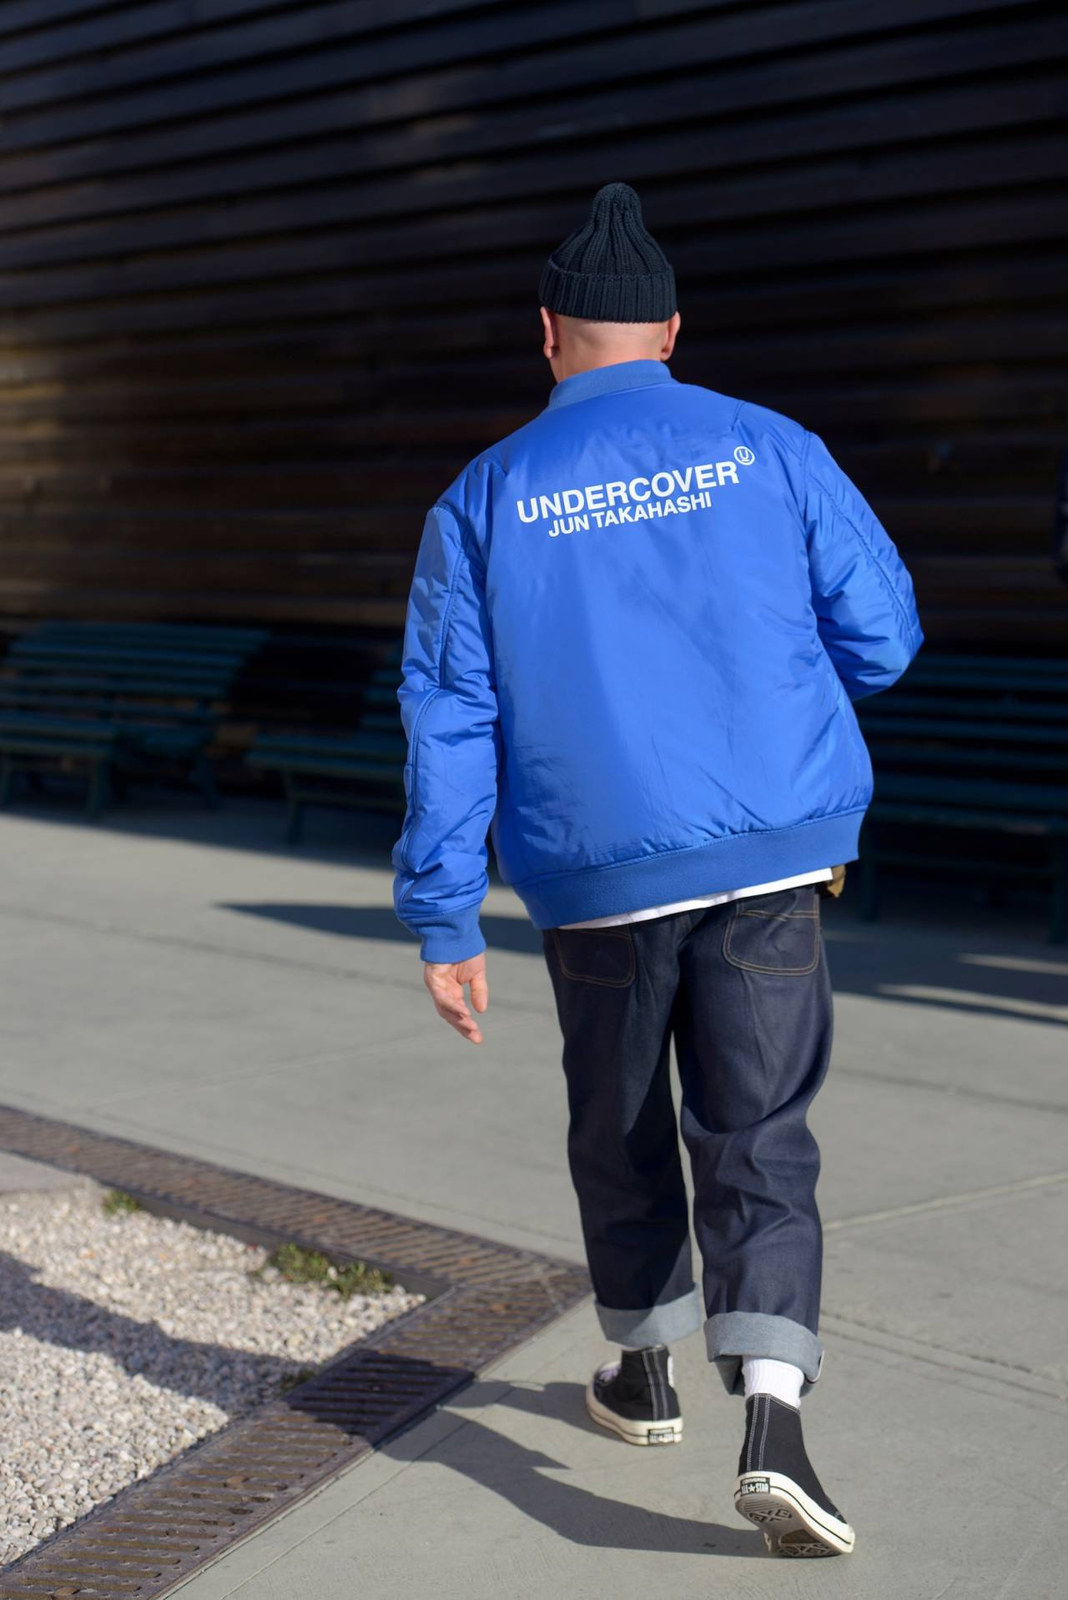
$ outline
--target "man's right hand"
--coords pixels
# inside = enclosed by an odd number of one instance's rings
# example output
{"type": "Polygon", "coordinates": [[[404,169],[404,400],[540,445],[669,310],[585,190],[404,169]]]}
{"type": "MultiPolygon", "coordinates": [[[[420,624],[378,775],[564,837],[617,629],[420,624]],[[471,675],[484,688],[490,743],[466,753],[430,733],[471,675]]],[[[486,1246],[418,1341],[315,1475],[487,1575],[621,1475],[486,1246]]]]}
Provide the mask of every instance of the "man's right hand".
{"type": "Polygon", "coordinates": [[[470,984],[471,1005],[481,1014],[488,1008],[488,986],[484,951],[473,957],[458,963],[424,963],[424,979],[438,1013],[465,1038],[476,1044],[484,1043],[484,1039],[476,1021],[468,1011],[463,992],[465,984],[470,984]]]}

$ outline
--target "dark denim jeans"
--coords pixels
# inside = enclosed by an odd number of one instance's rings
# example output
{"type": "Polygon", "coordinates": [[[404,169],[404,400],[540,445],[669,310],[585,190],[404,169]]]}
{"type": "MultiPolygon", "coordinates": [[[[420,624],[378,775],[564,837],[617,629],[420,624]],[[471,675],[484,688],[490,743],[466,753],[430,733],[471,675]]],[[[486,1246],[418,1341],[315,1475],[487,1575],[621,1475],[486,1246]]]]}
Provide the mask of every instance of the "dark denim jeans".
{"type": "Polygon", "coordinates": [[[570,1114],[568,1152],[600,1323],[607,1339],[629,1345],[670,1342],[705,1325],[707,1348],[729,1393],[742,1393],[741,1357],[752,1354],[791,1362],[804,1370],[804,1394],[819,1377],[824,1350],[817,1334],[822,1267],[822,1230],[814,1193],[821,1159],[805,1114],[828,1069],[833,1029],[832,994],[824,950],[817,885],[806,885],[602,929],[546,928],[541,936],[560,1021],[570,1114]],[[703,1266],[703,1297],[694,1285],[687,1201],[679,1153],[679,1127],[694,1177],[694,1231],[703,1266]],[[669,1047],[673,1036],[681,1088],[681,1117],[677,1126],[669,1078],[669,1047]]]}

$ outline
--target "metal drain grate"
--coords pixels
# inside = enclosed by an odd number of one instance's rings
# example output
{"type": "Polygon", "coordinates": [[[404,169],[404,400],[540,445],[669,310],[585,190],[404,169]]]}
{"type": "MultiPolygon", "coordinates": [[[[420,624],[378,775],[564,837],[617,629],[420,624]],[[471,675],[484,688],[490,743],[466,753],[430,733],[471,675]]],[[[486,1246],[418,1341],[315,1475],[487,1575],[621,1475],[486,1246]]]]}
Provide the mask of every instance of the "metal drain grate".
{"type": "Polygon", "coordinates": [[[161,1596],[205,1563],[472,1380],[484,1367],[582,1299],[591,1290],[585,1270],[565,1262],[83,1129],[0,1106],[0,1147],[129,1191],[151,1207],[194,1223],[265,1243],[294,1242],[386,1268],[406,1287],[425,1291],[431,1299],[338,1355],[312,1379],[204,1440],[14,1563],[0,1579],[0,1600],[104,1600],[161,1596]]]}

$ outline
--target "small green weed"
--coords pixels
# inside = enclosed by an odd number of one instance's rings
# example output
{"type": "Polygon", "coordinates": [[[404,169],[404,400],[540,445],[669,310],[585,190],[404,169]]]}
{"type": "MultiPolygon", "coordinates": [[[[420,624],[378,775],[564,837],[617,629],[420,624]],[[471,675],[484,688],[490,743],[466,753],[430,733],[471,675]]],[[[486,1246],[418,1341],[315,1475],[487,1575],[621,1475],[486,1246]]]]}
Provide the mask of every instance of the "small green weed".
{"type": "Polygon", "coordinates": [[[324,1253],[289,1242],[275,1249],[260,1268],[252,1269],[248,1275],[253,1278],[262,1278],[267,1268],[273,1268],[287,1282],[298,1284],[314,1284],[339,1293],[345,1300],[355,1293],[372,1294],[383,1292],[394,1285],[390,1274],[360,1262],[337,1263],[324,1253]]]}
{"type": "Polygon", "coordinates": [[[292,1373],[286,1374],[281,1377],[279,1384],[279,1394],[284,1395],[316,1375],[318,1368],[311,1366],[305,1366],[292,1373]]]}
{"type": "Polygon", "coordinates": [[[125,1214],[141,1210],[143,1204],[133,1195],[120,1189],[111,1189],[102,1198],[102,1209],[106,1215],[113,1216],[125,1214]]]}

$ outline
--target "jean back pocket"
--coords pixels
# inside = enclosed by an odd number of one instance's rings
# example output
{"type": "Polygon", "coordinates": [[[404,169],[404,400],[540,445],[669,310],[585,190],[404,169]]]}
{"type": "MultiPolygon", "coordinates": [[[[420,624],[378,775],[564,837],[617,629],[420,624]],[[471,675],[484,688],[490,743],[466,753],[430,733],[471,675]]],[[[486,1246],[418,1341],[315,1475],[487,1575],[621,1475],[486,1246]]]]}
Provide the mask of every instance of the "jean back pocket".
{"type": "Polygon", "coordinates": [[[731,965],[748,971],[785,975],[803,975],[814,971],[820,960],[819,901],[814,885],[803,885],[793,889],[740,899],[728,920],[723,940],[723,956],[731,965]]]}

